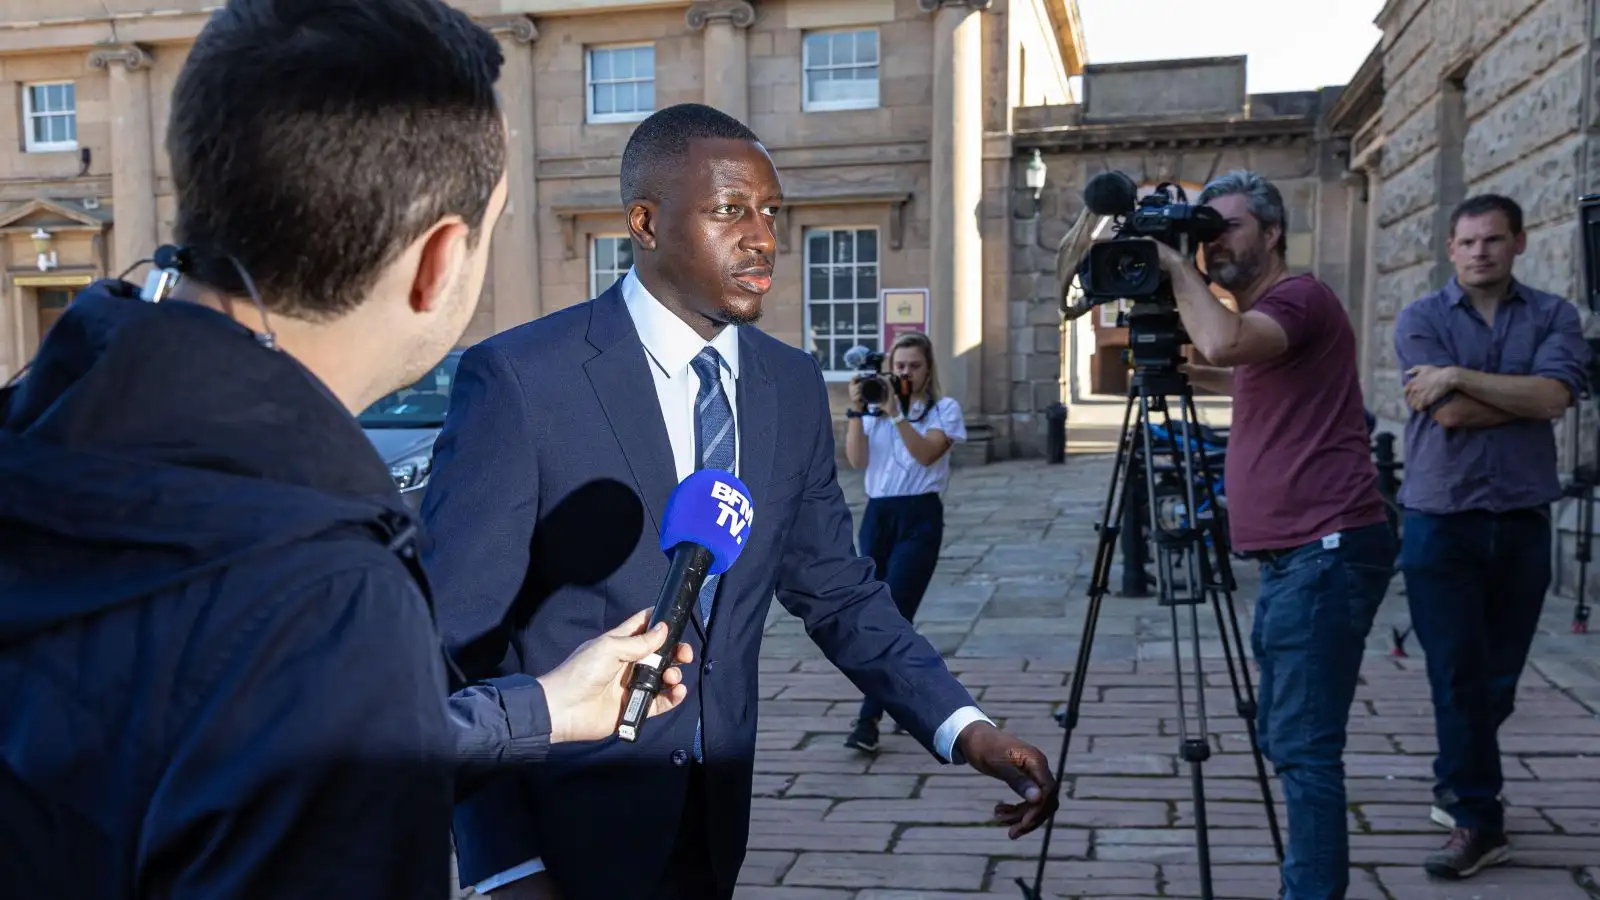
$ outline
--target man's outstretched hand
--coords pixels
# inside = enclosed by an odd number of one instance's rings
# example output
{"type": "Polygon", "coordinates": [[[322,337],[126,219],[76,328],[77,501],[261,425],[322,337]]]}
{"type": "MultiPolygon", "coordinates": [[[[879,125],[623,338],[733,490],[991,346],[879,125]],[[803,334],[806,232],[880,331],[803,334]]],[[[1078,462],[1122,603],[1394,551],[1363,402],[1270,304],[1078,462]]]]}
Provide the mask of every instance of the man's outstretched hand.
{"type": "Polygon", "coordinates": [[[1034,830],[1053,816],[1059,805],[1058,786],[1050,771],[1047,759],[1039,749],[986,722],[976,722],[963,729],[957,740],[957,746],[961,754],[975,770],[1004,782],[1023,799],[1017,803],[999,803],[994,810],[997,822],[1010,826],[1009,837],[1014,840],[1034,830]]]}
{"type": "MultiPolygon", "coordinates": [[[[660,650],[666,638],[667,628],[665,622],[646,632],[651,610],[645,608],[608,632],[581,645],[560,666],[537,679],[544,690],[552,724],[551,743],[602,739],[615,732],[622,716],[632,664],[660,650]]],[[[663,672],[662,680],[667,687],[653,701],[647,715],[653,717],[675,709],[688,695],[678,666],[692,662],[693,650],[686,644],[679,644],[674,665],[663,672]]]]}

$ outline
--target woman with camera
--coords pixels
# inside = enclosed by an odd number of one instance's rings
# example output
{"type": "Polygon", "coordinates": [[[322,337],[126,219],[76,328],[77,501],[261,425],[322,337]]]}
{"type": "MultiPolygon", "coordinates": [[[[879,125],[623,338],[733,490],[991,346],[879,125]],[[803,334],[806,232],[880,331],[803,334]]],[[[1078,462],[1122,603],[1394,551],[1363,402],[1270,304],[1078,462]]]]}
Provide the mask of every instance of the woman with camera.
{"type": "MultiPolygon", "coordinates": [[[[875,562],[876,578],[887,585],[897,607],[907,621],[913,620],[936,567],[943,536],[943,509],[941,494],[949,481],[949,452],[954,443],[966,439],[962,408],[954,398],[940,396],[933,349],[927,335],[912,332],[899,335],[888,354],[889,374],[860,374],[850,384],[846,454],[850,467],[865,470],[865,488],[869,499],[860,526],[858,551],[875,562]]],[[[845,745],[871,754],[879,747],[879,721],[885,710],[871,699],[864,699],[857,721],[845,745]]]]}

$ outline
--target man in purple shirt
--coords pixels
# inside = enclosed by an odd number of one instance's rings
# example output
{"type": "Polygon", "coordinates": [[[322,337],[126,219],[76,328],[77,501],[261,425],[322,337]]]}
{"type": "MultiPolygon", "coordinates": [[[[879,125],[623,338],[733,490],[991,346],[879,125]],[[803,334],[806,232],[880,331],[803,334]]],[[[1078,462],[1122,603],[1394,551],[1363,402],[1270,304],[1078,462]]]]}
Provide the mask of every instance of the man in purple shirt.
{"type": "Polygon", "coordinates": [[[1449,252],[1457,274],[1445,287],[1404,307],[1395,324],[1395,351],[1411,412],[1405,434],[1405,477],[1398,499],[1405,512],[1401,561],[1415,631],[1426,655],[1438,737],[1434,820],[1453,830],[1445,848],[1425,858],[1425,870],[1438,877],[1463,878],[1510,858],[1499,794],[1503,783],[1496,731],[1512,713],[1516,688],[1539,620],[1551,575],[1551,503],[1561,496],[1552,423],[1587,389],[1588,349],[1576,307],[1560,297],[1531,288],[1512,277],[1513,261],[1526,247],[1521,208],[1509,198],[1484,194],[1464,201],[1450,217],[1449,252]]]}
{"type": "Polygon", "coordinates": [[[1377,485],[1377,471],[1369,448],[1353,328],[1336,294],[1314,276],[1291,274],[1285,258],[1287,217],[1281,194],[1271,183],[1251,172],[1230,172],[1207,185],[1197,201],[1216,210],[1226,222],[1224,233],[1203,248],[1208,276],[1233,295],[1238,312],[1219,301],[1192,263],[1164,244],[1158,246],[1184,328],[1211,365],[1189,367],[1193,383],[1233,397],[1233,419],[1225,470],[1233,548],[1260,560],[1261,585],[1253,623],[1252,650],[1260,669],[1258,728],[1260,746],[1282,782],[1289,828],[1283,872],[1285,900],[1344,900],[1349,884],[1348,812],[1342,759],[1350,710],[1371,625],[1392,578],[1396,547],[1377,485]]]}

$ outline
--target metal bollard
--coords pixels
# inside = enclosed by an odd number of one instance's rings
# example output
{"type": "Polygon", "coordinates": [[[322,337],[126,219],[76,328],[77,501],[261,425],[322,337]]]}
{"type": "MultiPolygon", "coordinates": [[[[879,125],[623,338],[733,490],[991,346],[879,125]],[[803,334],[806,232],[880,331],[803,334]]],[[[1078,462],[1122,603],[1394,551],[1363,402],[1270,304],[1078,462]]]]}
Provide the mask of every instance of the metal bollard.
{"type": "Polygon", "coordinates": [[[1046,410],[1045,415],[1047,424],[1046,455],[1049,464],[1064,464],[1066,449],[1066,432],[1067,410],[1066,406],[1058,402],[1050,405],[1046,410]]]}

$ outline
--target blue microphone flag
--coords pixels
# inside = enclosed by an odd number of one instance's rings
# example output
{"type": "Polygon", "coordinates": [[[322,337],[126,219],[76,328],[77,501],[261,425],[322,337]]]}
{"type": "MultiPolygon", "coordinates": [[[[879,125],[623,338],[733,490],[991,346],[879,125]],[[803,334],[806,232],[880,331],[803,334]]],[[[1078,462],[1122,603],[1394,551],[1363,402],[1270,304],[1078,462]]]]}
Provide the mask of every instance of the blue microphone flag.
{"type": "Polygon", "coordinates": [[[668,501],[662,524],[660,548],[670,556],[677,545],[686,542],[704,547],[714,556],[707,576],[721,575],[732,566],[746,544],[753,515],[753,506],[749,489],[736,477],[722,469],[707,468],[696,471],[680,482],[668,501]]]}

